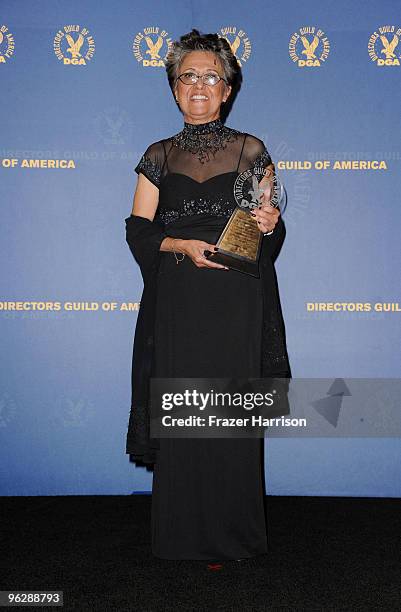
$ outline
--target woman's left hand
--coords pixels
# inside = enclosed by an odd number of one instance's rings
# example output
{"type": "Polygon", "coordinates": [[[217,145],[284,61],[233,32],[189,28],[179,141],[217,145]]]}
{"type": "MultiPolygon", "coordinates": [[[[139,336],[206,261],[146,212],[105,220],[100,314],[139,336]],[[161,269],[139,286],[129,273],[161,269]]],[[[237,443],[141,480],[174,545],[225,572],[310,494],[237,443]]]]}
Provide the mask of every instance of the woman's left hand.
{"type": "Polygon", "coordinates": [[[258,227],[262,233],[271,232],[275,227],[278,221],[280,214],[279,209],[274,207],[269,204],[261,204],[260,207],[254,209],[250,212],[254,217],[258,223],[258,227]]]}
{"type": "Polygon", "coordinates": [[[262,233],[272,232],[277,224],[280,214],[279,208],[276,208],[270,204],[274,182],[273,181],[275,175],[274,166],[272,165],[267,167],[267,171],[265,175],[259,183],[260,195],[260,206],[250,211],[258,223],[258,227],[262,233]]]}

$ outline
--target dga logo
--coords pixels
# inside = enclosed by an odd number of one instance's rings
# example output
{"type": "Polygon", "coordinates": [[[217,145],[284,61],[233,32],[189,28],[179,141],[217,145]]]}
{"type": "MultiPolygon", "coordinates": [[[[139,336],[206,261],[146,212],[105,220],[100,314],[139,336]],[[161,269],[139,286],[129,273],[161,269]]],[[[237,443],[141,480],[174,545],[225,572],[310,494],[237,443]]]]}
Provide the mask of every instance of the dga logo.
{"type": "Polygon", "coordinates": [[[141,62],[143,66],[164,67],[165,63],[172,39],[168,37],[168,32],[157,27],[147,27],[141,32],[137,33],[133,41],[132,50],[134,55],[138,62],[141,62]]]}
{"type": "Polygon", "coordinates": [[[289,53],[292,60],[300,67],[318,67],[327,60],[330,50],[330,44],[328,39],[323,30],[319,29],[314,26],[309,27],[302,27],[296,32],[292,34],[289,44],[289,53]]]}
{"type": "Polygon", "coordinates": [[[54,50],[57,57],[65,65],[86,65],[93,57],[95,50],[95,43],[93,37],[87,28],[82,28],[78,25],[66,25],[63,29],[58,31],[54,39],[54,50]]]}
{"type": "Polygon", "coordinates": [[[252,46],[249,38],[244,30],[233,27],[224,27],[220,29],[220,36],[226,39],[230,46],[232,51],[238,62],[241,67],[249,58],[252,50],[252,46]]]}
{"type": "Polygon", "coordinates": [[[13,35],[8,31],[8,27],[3,24],[0,28],[0,64],[6,62],[13,54],[15,45],[13,35]]]}
{"type": "Polygon", "coordinates": [[[82,395],[78,389],[69,390],[69,395],[59,396],[54,403],[51,420],[55,426],[76,429],[84,428],[88,426],[95,416],[95,406],[92,400],[82,395]]]}
{"type": "Polygon", "coordinates": [[[282,213],[285,207],[285,192],[283,184],[275,172],[269,168],[264,168],[261,166],[256,166],[255,168],[246,170],[238,175],[234,184],[234,196],[237,203],[240,208],[251,210],[259,206],[263,203],[267,203],[276,208],[278,207],[282,213]]]}
{"type": "Polygon", "coordinates": [[[371,60],[376,63],[377,66],[400,66],[401,52],[401,46],[399,44],[401,33],[401,28],[396,29],[396,27],[387,25],[378,28],[370,37],[368,44],[368,50],[371,60]]]}
{"type": "Polygon", "coordinates": [[[111,107],[104,110],[95,117],[94,122],[97,133],[102,140],[104,144],[125,144],[129,141],[133,128],[133,123],[129,114],[124,110],[118,107],[111,107]]]}

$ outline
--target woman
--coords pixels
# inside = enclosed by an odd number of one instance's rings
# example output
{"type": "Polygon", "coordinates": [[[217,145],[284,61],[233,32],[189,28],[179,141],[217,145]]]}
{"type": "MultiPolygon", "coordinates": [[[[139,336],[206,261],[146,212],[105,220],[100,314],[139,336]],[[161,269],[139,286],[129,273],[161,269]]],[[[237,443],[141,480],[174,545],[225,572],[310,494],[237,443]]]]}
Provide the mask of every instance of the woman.
{"type": "Polygon", "coordinates": [[[127,242],[141,269],[144,287],[135,335],[132,374],[132,404],[128,430],[126,451],[146,463],[154,463],[152,502],[152,550],[154,555],[166,559],[191,559],[220,560],[252,557],[267,551],[264,503],[262,439],[149,439],[148,393],[149,377],[291,377],[273,262],[284,237],[284,227],[278,210],[265,203],[253,213],[263,235],[259,278],[230,269],[205,257],[205,251],[214,251],[216,242],[235,207],[233,185],[238,174],[257,165],[275,170],[263,142],[255,136],[225,126],[221,119],[222,111],[230,102],[240,69],[227,41],[216,34],[202,35],[195,29],[171,46],[166,65],[169,84],[184,118],[184,127],[178,134],[149,145],[136,168],[138,179],[131,216],[126,219],[127,242]]]}

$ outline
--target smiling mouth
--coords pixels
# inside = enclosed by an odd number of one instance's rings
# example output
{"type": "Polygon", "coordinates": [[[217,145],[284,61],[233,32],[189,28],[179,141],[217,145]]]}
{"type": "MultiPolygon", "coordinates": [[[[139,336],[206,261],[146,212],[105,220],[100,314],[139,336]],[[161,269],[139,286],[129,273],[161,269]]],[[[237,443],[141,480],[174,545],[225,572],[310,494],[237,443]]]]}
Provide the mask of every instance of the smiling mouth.
{"type": "Polygon", "coordinates": [[[204,101],[208,100],[208,98],[207,96],[199,95],[194,95],[189,98],[193,101],[204,101]]]}

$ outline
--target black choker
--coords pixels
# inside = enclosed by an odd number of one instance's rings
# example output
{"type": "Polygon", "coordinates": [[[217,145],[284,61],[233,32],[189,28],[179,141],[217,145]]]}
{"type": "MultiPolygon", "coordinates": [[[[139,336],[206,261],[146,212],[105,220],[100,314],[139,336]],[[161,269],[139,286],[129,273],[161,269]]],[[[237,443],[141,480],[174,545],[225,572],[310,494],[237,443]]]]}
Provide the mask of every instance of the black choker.
{"type": "Polygon", "coordinates": [[[222,128],[224,126],[220,118],[205,123],[199,124],[193,124],[184,122],[184,127],[183,131],[192,134],[198,134],[202,135],[204,134],[208,134],[222,128]]]}
{"type": "Polygon", "coordinates": [[[193,124],[185,122],[183,130],[172,138],[172,145],[197,155],[200,162],[203,163],[210,160],[210,153],[214,156],[217,151],[225,148],[227,143],[233,139],[236,139],[240,133],[236,130],[224,126],[220,118],[208,122],[200,124],[193,124]]]}

